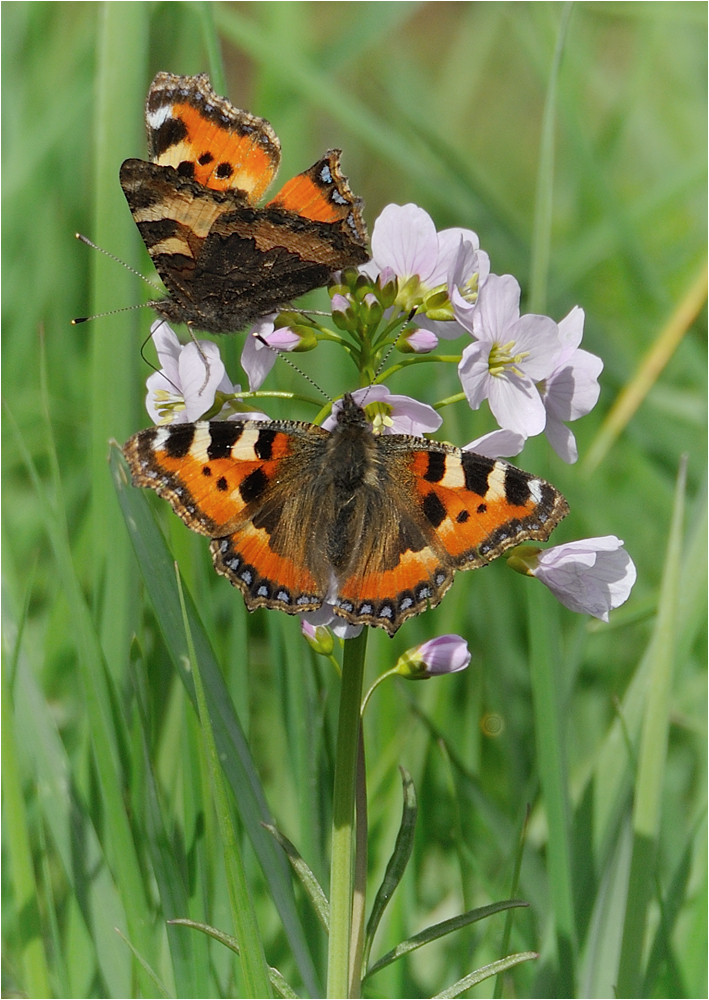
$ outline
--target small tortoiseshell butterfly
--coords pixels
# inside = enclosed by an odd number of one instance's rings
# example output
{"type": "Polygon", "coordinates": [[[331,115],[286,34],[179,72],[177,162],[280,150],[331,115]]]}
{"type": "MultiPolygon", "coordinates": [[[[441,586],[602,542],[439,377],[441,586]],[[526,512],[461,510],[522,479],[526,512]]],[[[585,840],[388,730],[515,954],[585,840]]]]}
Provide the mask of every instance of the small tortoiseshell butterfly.
{"type": "Polygon", "coordinates": [[[150,428],[133,436],[123,448],[135,485],[151,488],[168,501],[189,528],[210,538],[215,569],[241,590],[249,610],[264,606],[292,614],[316,610],[327,601],[347,623],[380,626],[393,635],[406,619],[438,604],[453,581],[455,571],[480,567],[526,539],[545,540],[568,511],[566,500],[552,485],[512,466],[432,440],[404,435],[374,435],[362,408],[346,394],[333,432],[305,422],[257,421],[202,422],[150,428]]]}
{"type": "Polygon", "coordinates": [[[310,290],[326,284],[332,271],[368,261],[366,228],[361,214],[362,202],[351,191],[339,165],[340,150],[329,150],[317,163],[289,181],[263,208],[256,205],[276,174],[280,159],[280,142],[268,121],[236,108],[213,92],[206,75],[183,77],[161,72],[153,80],[147,97],[146,116],[150,162],[130,158],[121,165],[120,181],[135,222],[169,295],[150,304],[168,321],[185,323],[207,332],[222,333],[238,330],[310,290]]]}

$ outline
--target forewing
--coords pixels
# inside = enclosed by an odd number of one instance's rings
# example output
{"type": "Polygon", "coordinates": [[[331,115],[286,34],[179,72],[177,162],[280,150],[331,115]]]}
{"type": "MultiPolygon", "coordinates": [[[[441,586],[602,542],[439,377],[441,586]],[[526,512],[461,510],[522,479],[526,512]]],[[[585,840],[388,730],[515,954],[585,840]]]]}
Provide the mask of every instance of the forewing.
{"type": "Polygon", "coordinates": [[[553,486],[508,464],[430,441],[425,449],[411,447],[418,439],[393,436],[381,439],[382,464],[390,478],[382,480],[384,501],[374,493],[363,503],[361,544],[341,581],[336,601],[338,613],[351,622],[381,626],[393,634],[407,618],[438,604],[452,582],[455,571],[483,566],[511,547],[529,539],[546,540],[556,524],[569,511],[565,500],[553,486]]]}
{"type": "Polygon", "coordinates": [[[318,581],[310,568],[310,544],[308,512],[300,510],[299,494],[289,486],[288,478],[300,463],[300,452],[328,435],[319,428],[296,423],[230,422],[179,424],[145,430],[132,437],[123,448],[135,485],[150,487],[167,500],[189,528],[212,539],[211,549],[216,569],[242,591],[248,608],[273,607],[292,613],[321,606],[326,582],[318,581]],[[272,543],[281,522],[288,523],[288,545],[272,543]],[[293,501],[286,512],[283,507],[288,496],[293,501]]]}

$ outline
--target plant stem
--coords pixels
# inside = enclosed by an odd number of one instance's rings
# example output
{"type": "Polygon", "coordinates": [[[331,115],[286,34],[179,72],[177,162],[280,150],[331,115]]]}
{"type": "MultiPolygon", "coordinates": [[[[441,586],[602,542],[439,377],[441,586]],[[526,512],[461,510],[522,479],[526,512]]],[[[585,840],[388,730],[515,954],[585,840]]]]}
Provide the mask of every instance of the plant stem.
{"type": "Polygon", "coordinates": [[[327,997],[332,998],[348,998],[352,995],[349,986],[350,942],[354,885],[354,861],[356,845],[355,826],[355,802],[358,746],[360,727],[360,709],[367,638],[367,628],[356,638],[346,641],[344,649],[334,782],[330,906],[331,910],[329,944],[327,997]]]}

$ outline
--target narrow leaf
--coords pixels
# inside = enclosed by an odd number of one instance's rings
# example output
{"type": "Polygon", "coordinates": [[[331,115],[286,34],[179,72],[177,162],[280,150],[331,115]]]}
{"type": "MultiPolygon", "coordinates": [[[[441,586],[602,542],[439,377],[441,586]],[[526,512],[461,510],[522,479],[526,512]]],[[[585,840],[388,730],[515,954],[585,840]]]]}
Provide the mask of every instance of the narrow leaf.
{"type": "MultiPolygon", "coordinates": [[[[233,936],[204,923],[184,918],[178,918],[168,921],[171,925],[187,926],[200,931],[218,941],[238,955],[240,951],[237,940],[233,936]]],[[[270,982],[280,995],[288,1000],[297,1000],[298,996],[279,971],[273,967],[267,966],[270,982]]]]}
{"type": "Polygon", "coordinates": [[[169,993],[160,979],[150,965],[128,938],[117,927],[113,929],[126,944],[129,948],[138,962],[159,991],[163,997],[169,997],[169,993]]]}
{"type": "Polygon", "coordinates": [[[284,851],[294,871],[298,877],[318,917],[326,932],[329,930],[329,904],[326,896],[316,877],[290,840],[277,829],[274,825],[264,824],[265,829],[269,831],[284,851]]]}
{"type": "Polygon", "coordinates": [[[440,993],[435,995],[431,1000],[446,1000],[457,997],[466,990],[492,976],[498,975],[523,962],[538,958],[538,954],[534,952],[523,952],[514,954],[483,967],[470,974],[440,993]]]}
{"type": "Polygon", "coordinates": [[[476,922],[494,914],[515,907],[527,907],[528,903],[521,900],[506,900],[472,910],[429,927],[410,938],[402,942],[379,960],[367,973],[364,978],[368,978],[402,956],[432,941],[444,936],[469,924],[476,922]]]}
{"type": "Polygon", "coordinates": [[[680,463],[657,618],[649,650],[650,676],[638,761],[638,770],[633,817],[634,838],[617,991],[619,997],[638,996],[643,974],[641,961],[646,925],[647,910],[654,890],[653,878],[660,825],[661,801],[665,771],[681,570],[685,488],[687,460],[685,455],[680,463]]]}
{"type": "Polygon", "coordinates": [[[255,998],[270,996],[264,951],[243,862],[240,844],[233,824],[230,806],[201,678],[200,666],[197,660],[178,569],[175,565],[175,570],[190,661],[204,743],[204,752],[207,758],[219,828],[223,845],[227,885],[233,920],[241,950],[242,967],[248,995],[255,998]]]}
{"type": "Polygon", "coordinates": [[[401,766],[403,793],[403,805],[402,818],[395,845],[380,886],[374,901],[368,923],[363,963],[365,970],[368,963],[373,940],[384,912],[403,876],[413,849],[417,810],[417,799],[413,780],[409,772],[401,766]]]}

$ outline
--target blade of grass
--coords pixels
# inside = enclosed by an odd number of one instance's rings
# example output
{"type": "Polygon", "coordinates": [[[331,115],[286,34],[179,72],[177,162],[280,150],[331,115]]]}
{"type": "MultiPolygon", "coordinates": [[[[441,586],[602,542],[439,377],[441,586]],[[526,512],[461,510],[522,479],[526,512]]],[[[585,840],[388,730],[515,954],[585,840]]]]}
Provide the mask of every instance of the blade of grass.
{"type": "Polygon", "coordinates": [[[642,956],[646,927],[647,910],[654,888],[653,876],[660,828],[661,800],[666,760],[679,590],[680,586],[685,485],[687,460],[685,456],[680,463],[657,618],[650,646],[650,677],[641,738],[633,815],[633,848],[617,987],[618,997],[637,997],[643,975],[642,956]]]}
{"type": "MultiPolygon", "coordinates": [[[[189,594],[185,593],[191,632],[201,667],[207,703],[221,761],[247,832],[263,870],[306,987],[313,997],[321,992],[295,905],[288,867],[279,848],[261,824],[273,822],[253,760],[210,643],[189,594]]],[[[146,588],[150,596],[167,648],[193,702],[196,698],[190,674],[185,671],[186,653],[177,588],[172,570],[173,564],[163,536],[156,523],[144,491],[130,487],[127,468],[119,450],[114,448],[111,455],[111,467],[117,492],[146,588]]]]}
{"type": "Polygon", "coordinates": [[[531,584],[528,588],[528,625],[530,644],[530,666],[538,766],[549,832],[548,851],[548,878],[554,913],[558,953],[557,958],[561,995],[575,996],[576,932],[573,906],[570,814],[563,731],[564,712],[559,702],[561,665],[559,614],[555,599],[542,587],[531,584]]]}
{"type": "Polygon", "coordinates": [[[170,924],[170,919],[190,913],[188,895],[175,847],[167,830],[158,794],[158,788],[149,753],[150,731],[147,700],[148,688],[141,656],[133,665],[134,685],[136,689],[144,763],[143,793],[144,803],[141,811],[144,816],[145,831],[155,876],[159,891],[163,917],[168,923],[167,935],[178,997],[195,997],[208,981],[209,958],[206,943],[202,939],[194,940],[174,931],[170,924]]]}
{"type": "Polygon", "coordinates": [[[22,940],[21,953],[24,978],[22,985],[29,997],[50,997],[48,967],[40,916],[30,837],[19,769],[12,704],[6,670],[3,666],[2,673],[2,774],[4,813],[3,817],[10,862],[9,868],[20,935],[22,940]]]}
{"type": "Polygon", "coordinates": [[[552,223],[556,118],[557,82],[573,3],[567,1],[562,8],[543,112],[539,162],[538,167],[531,255],[529,306],[530,312],[543,313],[546,306],[552,223]]]}
{"type": "MultiPolygon", "coordinates": [[[[514,866],[510,896],[515,898],[518,888],[520,875],[530,811],[530,806],[527,804],[517,847],[514,866]]],[[[501,949],[502,953],[507,952],[511,936],[512,924],[514,916],[514,909],[510,908],[506,917],[501,949]]],[[[501,974],[496,980],[493,997],[497,1000],[502,997],[504,982],[501,974]]]]}
{"type": "MultiPolygon", "coordinates": [[[[62,578],[74,625],[83,691],[105,822],[103,836],[104,851],[125,909],[130,934],[133,939],[144,941],[144,950],[151,956],[153,946],[152,921],[135,844],[125,808],[120,778],[122,770],[106,666],[99,641],[74,567],[65,520],[60,506],[56,509],[36,470],[35,466],[20,434],[16,431],[17,445],[44,511],[45,526],[55,557],[57,568],[62,578]]],[[[50,467],[58,468],[49,430],[50,467]]],[[[61,504],[61,487],[58,483],[55,489],[61,504]]]]}
{"type": "Polygon", "coordinates": [[[215,807],[222,841],[232,918],[239,944],[245,983],[250,997],[272,997],[266,967],[265,955],[242,858],[240,845],[234,826],[222,768],[214,736],[201,677],[201,669],[197,659],[178,569],[175,563],[175,572],[189,657],[190,671],[193,678],[198,710],[204,743],[203,751],[208,762],[215,807]]]}
{"type": "MultiPolygon", "coordinates": [[[[100,608],[100,640],[112,678],[123,679],[130,638],[129,615],[135,589],[120,514],[105,465],[110,437],[125,439],[130,433],[137,396],[137,316],[127,313],[96,320],[91,324],[91,395],[92,411],[91,492],[93,595],[94,608],[100,608]]],[[[118,182],[119,165],[126,157],[142,151],[142,118],[147,70],[148,3],[107,2],[99,8],[95,118],[94,241],[130,263],[136,263],[137,236],[118,182]]],[[[92,310],[93,314],[112,307],[130,305],[137,301],[136,277],[101,253],[93,253],[92,310]]]]}
{"type": "Polygon", "coordinates": [[[589,476],[603,460],[615,441],[625,428],[657,380],[706,301],[708,282],[706,261],[704,261],[688,289],[657,336],[654,343],[642,359],[636,372],[623,389],[608,413],[583,461],[583,471],[589,476]]]}
{"type": "Polygon", "coordinates": [[[313,873],[290,840],[273,825],[263,824],[282,848],[286,855],[325,931],[329,931],[329,903],[321,886],[313,873]]]}
{"type": "Polygon", "coordinates": [[[158,976],[136,947],[132,943],[119,929],[115,927],[115,931],[128,947],[139,964],[155,987],[160,993],[165,998],[169,997],[169,993],[158,976]]]}

